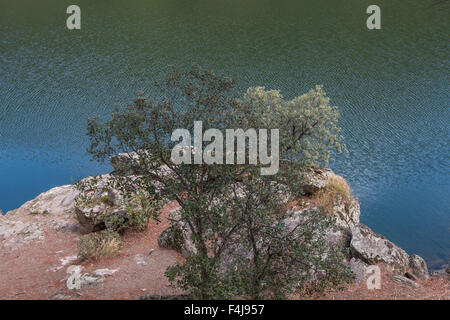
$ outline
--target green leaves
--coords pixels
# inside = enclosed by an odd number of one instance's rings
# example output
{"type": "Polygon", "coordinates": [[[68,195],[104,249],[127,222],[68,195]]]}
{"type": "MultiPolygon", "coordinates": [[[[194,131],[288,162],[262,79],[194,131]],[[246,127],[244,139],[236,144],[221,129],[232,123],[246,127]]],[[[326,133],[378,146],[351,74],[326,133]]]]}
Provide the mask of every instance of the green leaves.
{"type": "MultiPolygon", "coordinates": [[[[259,298],[283,298],[312,279],[311,269],[334,275],[332,279],[341,279],[342,259],[331,260],[333,248],[329,248],[323,234],[326,227],[319,214],[314,214],[294,227],[286,223],[293,217],[286,204],[300,194],[301,172],[307,167],[325,165],[329,159],[332,151],[340,151],[343,147],[340,129],[337,125],[339,114],[337,107],[333,107],[321,86],[291,100],[285,100],[279,91],[256,87],[249,88],[241,99],[236,94],[235,81],[215,74],[196,65],[186,72],[175,68],[170,75],[156,86],[162,91],[160,99],[148,100],[142,93],[126,108],[115,111],[107,123],[100,123],[96,117],[88,121],[88,135],[91,141],[89,151],[96,161],[120,153],[127,153],[129,160],[124,162],[121,172],[111,176],[117,188],[131,197],[139,197],[135,190],[144,190],[148,196],[137,200],[151,208],[142,213],[156,218],[158,206],[152,206],[155,200],[176,200],[181,208],[171,226],[182,224],[183,239],[188,236],[195,248],[185,262],[168,268],[166,274],[171,282],[195,298],[207,299],[244,297],[259,298]],[[280,167],[279,174],[272,176],[259,176],[258,165],[240,164],[225,165],[211,164],[173,164],[170,159],[173,143],[170,138],[173,131],[180,128],[188,129],[192,135],[194,121],[202,121],[204,129],[280,129],[280,167]]],[[[135,211],[135,223],[142,224],[141,213],[135,211]]],[[[315,281],[321,278],[316,272],[315,281]]]]}
{"type": "Polygon", "coordinates": [[[280,159],[288,159],[304,166],[315,166],[326,165],[330,158],[331,150],[341,152],[344,147],[342,143],[343,138],[340,134],[340,129],[337,125],[339,117],[338,107],[329,106],[330,100],[321,86],[317,86],[314,90],[288,101],[284,100],[279,91],[275,90],[267,90],[263,87],[253,87],[248,89],[238,108],[238,113],[248,115],[244,118],[238,116],[241,125],[256,128],[280,128],[280,159]]]}

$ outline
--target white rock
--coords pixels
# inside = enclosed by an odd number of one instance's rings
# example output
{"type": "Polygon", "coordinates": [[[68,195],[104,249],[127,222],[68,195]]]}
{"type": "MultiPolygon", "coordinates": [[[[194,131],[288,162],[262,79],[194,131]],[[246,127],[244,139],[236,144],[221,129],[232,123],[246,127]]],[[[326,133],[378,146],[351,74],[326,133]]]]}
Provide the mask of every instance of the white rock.
{"type": "Polygon", "coordinates": [[[96,270],[91,273],[87,273],[81,274],[83,267],[78,265],[75,265],[68,267],[67,272],[69,276],[66,282],[68,290],[81,290],[82,286],[92,284],[104,282],[106,276],[112,275],[120,269],[109,269],[105,268],[96,270]]]}
{"type": "Polygon", "coordinates": [[[136,254],[134,258],[136,263],[139,265],[147,265],[146,258],[143,254],[136,254]]]}
{"type": "Polygon", "coordinates": [[[98,269],[93,272],[93,274],[98,275],[96,276],[104,277],[112,275],[118,271],[119,271],[119,267],[118,269],[109,269],[105,268],[103,269],[98,269]]]}
{"type": "Polygon", "coordinates": [[[418,283],[413,281],[403,276],[397,275],[396,275],[392,277],[395,282],[406,285],[416,288],[418,288],[423,287],[418,283]]]}

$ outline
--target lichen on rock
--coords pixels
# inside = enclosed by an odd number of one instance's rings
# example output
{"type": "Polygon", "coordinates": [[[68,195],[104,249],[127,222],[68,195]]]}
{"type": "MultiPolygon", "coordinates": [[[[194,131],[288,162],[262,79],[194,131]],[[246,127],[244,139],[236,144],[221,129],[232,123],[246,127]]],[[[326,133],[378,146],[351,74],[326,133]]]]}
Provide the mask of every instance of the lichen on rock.
{"type": "Polygon", "coordinates": [[[409,256],[405,251],[394,244],[381,235],[377,234],[363,224],[360,224],[352,229],[352,239],[350,243],[350,248],[353,256],[360,259],[369,265],[373,265],[383,261],[392,271],[395,274],[403,275],[408,270],[409,262],[409,256]]]}
{"type": "Polygon", "coordinates": [[[13,250],[20,248],[23,245],[35,241],[41,241],[45,239],[45,228],[48,227],[58,231],[67,229],[73,226],[72,214],[74,206],[74,200],[78,193],[78,191],[70,185],[67,185],[59,187],[53,188],[41,194],[34,199],[27,202],[17,209],[10,211],[5,215],[0,217],[0,239],[3,238],[3,247],[13,250]]]}
{"type": "Polygon", "coordinates": [[[409,266],[411,267],[413,275],[422,280],[425,280],[429,278],[429,274],[427,265],[424,259],[421,257],[415,254],[414,254],[409,257],[409,266]]]}

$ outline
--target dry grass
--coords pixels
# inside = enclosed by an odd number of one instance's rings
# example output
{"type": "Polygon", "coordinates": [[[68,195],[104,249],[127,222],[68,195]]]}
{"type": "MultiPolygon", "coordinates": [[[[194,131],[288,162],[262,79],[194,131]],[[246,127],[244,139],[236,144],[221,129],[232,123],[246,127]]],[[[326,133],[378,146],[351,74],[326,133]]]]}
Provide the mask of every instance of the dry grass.
{"type": "Polygon", "coordinates": [[[112,257],[117,256],[120,251],[122,247],[122,241],[120,235],[116,232],[109,230],[106,230],[95,233],[89,234],[81,238],[78,245],[78,257],[80,261],[89,260],[96,260],[100,258],[107,257],[112,257]]]}
{"type": "Polygon", "coordinates": [[[339,200],[343,201],[346,206],[351,203],[352,199],[351,189],[345,179],[339,176],[337,176],[328,178],[328,182],[326,187],[314,194],[313,199],[318,206],[322,207],[325,213],[331,214],[336,203],[339,200]]]}

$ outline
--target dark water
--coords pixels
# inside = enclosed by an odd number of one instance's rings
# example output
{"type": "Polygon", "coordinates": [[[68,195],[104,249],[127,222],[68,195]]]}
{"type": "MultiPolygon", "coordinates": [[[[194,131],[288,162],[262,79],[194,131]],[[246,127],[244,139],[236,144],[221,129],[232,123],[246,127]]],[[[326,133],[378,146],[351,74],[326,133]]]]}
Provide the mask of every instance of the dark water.
{"type": "Polygon", "coordinates": [[[68,31],[65,26],[66,9],[72,0],[0,1],[0,207],[5,213],[48,189],[88,175],[108,172],[108,167],[90,162],[84,151],[87,146],[85,131],[87,117],[94,114],[106,117],[115,106],[129,102],[138,90],[145,90],[151,95],[153,82],[164,74],[170,65],[186,66],[196,62],[236,78],[240,87],[263,85],[271,89],[281,89],[287,99],[303,93],[317,84],[323,84],[333,103],[341,108],[344,133],[349,153],[338,157],[331,165],[336,172],[346,177],[362,205],[361,220],[411,253],[421,254],[434,267],[450,261],[449,104],[449,57],[450,1],[432,5],[440,0],[375,0],[382,10],[382,31],[368,31],[365,25],[366,8],[375,1],[355,0],[270,1],[266,0],[188,1],[105,1],[76,1],[82,12],[82,31],[68,31]]]}

